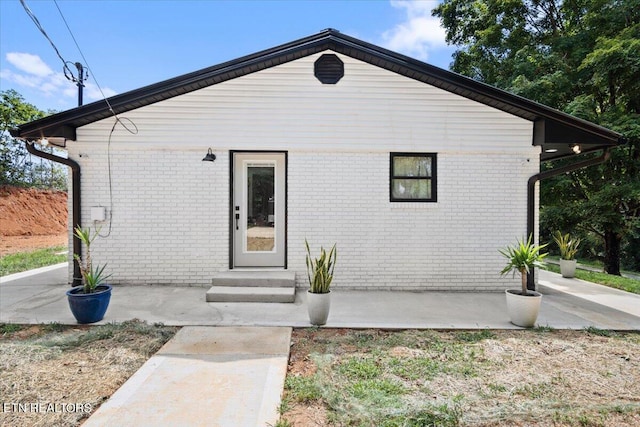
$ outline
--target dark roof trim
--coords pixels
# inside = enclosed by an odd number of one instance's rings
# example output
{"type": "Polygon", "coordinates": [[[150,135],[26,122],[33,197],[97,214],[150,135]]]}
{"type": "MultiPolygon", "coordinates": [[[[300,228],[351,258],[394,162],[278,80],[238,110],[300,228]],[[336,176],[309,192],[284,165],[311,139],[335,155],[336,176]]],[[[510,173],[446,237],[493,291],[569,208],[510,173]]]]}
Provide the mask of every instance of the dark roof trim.
{"type": "Polygon", "coordinates": [[[462,96],[536,123],[533,144],[559,150],[553,154],[543,152],[541,158],[545,160],[569,154],[571,144],[582,144],[584,152],[624,143],[622,135],[597,125],[508,92],[351,37],[332,29],[327,29],[317,34],[253,54],[154,84],[109,98],[110,110],[105,100],[96,102],[22,125],[11,131],[12,136],[27,139],[38,139],[44,137],[62,137],[74,140],[76,128],[119,114],[209,86],[327,50],[331,50],[462,96]]]}

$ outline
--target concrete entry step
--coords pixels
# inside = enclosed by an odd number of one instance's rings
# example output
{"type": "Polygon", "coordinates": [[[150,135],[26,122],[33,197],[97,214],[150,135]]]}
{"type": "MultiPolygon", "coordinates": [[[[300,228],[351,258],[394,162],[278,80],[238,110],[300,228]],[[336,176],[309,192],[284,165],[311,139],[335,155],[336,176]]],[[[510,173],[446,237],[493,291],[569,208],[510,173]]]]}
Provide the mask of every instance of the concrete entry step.
{"type": "Polygon", "coordinates": [[[213,286],[206,292],[206,302],[238,302],[289,303],[294,302],[295,298],[295,287],[272,287],[228,286],[213,286]]]}
{"type": "Polygon", "coordinates": [[[286,303],[295,302],[295,272],[280,270],[231,270],[216,274],[212,280],[212,286],[206,294],[206,302],[263,302],[286,303]]]}
{"type": "Polygon", "coordinates": [[[295,272],[291,271],[277,270],[230,270],[232,271],[221,272],[215,275],[212,279],[212,286],[259,287],[290,287],[295,288],[295,272]]]}

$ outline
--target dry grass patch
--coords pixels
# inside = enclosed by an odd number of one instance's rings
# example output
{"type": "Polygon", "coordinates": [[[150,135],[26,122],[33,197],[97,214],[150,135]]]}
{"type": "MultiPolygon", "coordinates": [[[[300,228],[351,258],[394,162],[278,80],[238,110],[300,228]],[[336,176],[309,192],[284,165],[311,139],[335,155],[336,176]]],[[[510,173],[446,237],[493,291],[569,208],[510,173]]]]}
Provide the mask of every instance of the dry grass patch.
{"type": "Polygon", "coordinates": [[[549,426],[640,426],[640,333],[613,333],[598,330],[572,331],[537,330],[529,331],[375,331],[306,329],[294,331],[292,351],[286,384],[281,425],[304,426],[549,426]]]}
{"type": "Polygon", "coordinates": [[[23,426],[77,426],[93,412],[131,376],[152,355],[175,334],[178,328],[159,325],[150,325],[136,320],[119,324],[110,324],[98,326],[64,326],[55,324],[31,326],[1,325],[0,346],[0,394],[1,398],[0,425],[23,426]]]}

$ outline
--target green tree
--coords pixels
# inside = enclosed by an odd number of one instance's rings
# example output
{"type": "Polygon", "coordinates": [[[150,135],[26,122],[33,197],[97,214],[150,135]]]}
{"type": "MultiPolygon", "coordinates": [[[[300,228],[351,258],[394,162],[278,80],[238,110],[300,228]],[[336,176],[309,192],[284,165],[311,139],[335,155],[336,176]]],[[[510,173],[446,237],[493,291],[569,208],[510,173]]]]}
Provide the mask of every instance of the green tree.
{"type": "MultiPolygon", "coordinates": [[[[44,188],[53,188],[66,190],[66,169],[48,160],[35,159],[27,152],[22,141],[18,141],[9,134],[9,130],[21,124],[41,118],[49,114],[40,110],[31,104],[27,103],[21,95],[15,90],[0,91],[0,185],[33,186],[44,188]]],[[[50,153],[55,152],[54,147],[47,147],[41,149],[50,153]]]]}
{"type": "MultiPolygon", "coordinates": [[[[452,70],[599,124],[624,134],[629,144],[613,150],[610,162],[541,182],[541,226],[543,235],[555,229],[584,233],[586,248],[595,256],[602,254],[606,272],[620,275],[620,259],[628,265],[640,265],[640,254],[635,250],[640,232],[640,0],[446,0],[432,12],[441,20],[447,31],[447,42],[462,46],[454,55],[452,70]]],[[[552,168],[568,160],[544,164],[542,168],[552,168]]]]}

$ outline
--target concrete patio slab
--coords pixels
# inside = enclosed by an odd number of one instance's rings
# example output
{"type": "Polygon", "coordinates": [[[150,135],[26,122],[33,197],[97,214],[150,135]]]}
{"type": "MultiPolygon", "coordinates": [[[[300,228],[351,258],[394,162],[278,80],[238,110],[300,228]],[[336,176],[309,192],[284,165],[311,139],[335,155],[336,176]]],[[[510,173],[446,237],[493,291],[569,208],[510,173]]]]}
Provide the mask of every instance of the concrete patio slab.
{"type": "Polygon", "coordinates": [[[149,359],[125,384],[84,423],[84,427],[124,426],[172,427],[182,425],[216,427],[275,425],[279,417],[278,409],[287,369],[291,328],[235,327],[185,327],[156,354],[149,359]]]}
{"type": "MultiPolygon", "coordinates": [[[[491,328],[502,329],[517,329],[508,320],[504,293],[361,291],[342,290],[337,288],[332,291],[332,308],[326,327],[402,329],[407,328],[473,329],[491,328]]],[[[273,326],[310,327],[306,310],[306,289],[297,289],[294,303],[208,303],[203,300],[207,289],[198,287],[142,286],[121,286],[115,285],[110,305],[102,323],[120,322],[137,318],[151,323],[160,322],[168,325],[255,326],[273,326]]],[[[539,290],[544,294],[538,325],[562,329],[582,329],[588,327],[622,330],[640,330],[640,316],[637,312],[640,296],[574,279],[564,279],[557,274],[540,270],[539,290]]],[[[0,322],[27,323],[58,322],[64,324],[76,324],[66,302],[66,267],[44,273],[10,280],[5,277],[0,280],[0,322]]]]}

